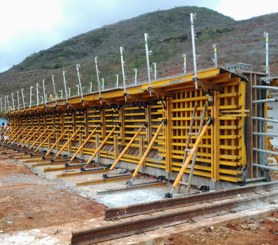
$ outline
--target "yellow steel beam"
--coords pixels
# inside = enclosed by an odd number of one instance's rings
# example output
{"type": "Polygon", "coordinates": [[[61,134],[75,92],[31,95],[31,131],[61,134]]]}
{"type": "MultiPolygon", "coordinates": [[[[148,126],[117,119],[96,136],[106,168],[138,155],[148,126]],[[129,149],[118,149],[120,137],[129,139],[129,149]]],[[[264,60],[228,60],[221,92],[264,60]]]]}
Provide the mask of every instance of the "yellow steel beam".
{"type": "Polygon", "coordinates": [[[52,151],[59,143],[61,139],[62,139],[69,129],[70,128],[66,128],[64,131],[52,146],[48,151],[44,157],[47,157],[52,151]]]}
{"type": "Polygon", "coordinates": [[[9,146],[10,146],[14,143],[16,142],[16,138],[19,139],[25,132],[28,128],[27,126],[25,129],[23,129],[21,133],[18,134],[20,135],[15,135],[15,137],[12,142],[11,142],[9,146]]]}
{"type": "Polygon", "coordinates": [[[144,127],[146,127],[146,126],[144,123],[137,131],[129,142],[126,146],[122,151],[118,157],[114,162],[110,168],[110,171],[114,170],[116,166],[119,162],[123,156],[127,151],[131,145],[137,137],[144,127]]]}
{"type": "Polygon", "coordinates": [[[135,170],[132,176],[131,182],[132,184],[133,177],[134,179],[137,175],[140,169],[144,163],[155,141],[158,136],[160,131],[162,128],[162,127],[166,122],[165,118],[160,124],[156,131],[147,148],[145,152],[144,153],[144,154],[140,160],[140,163],[139,161],[138,165],[135,170]]]}
{"type": "Polygon", "coordinates": [[[38,127],[28,139],[21,145],[20,149],[21,149],[27,145],[36,134],[40,129],[40,127],[38,127]]]}
{"type": "Polygon", "coordinates": [[[29,136],[33,131],[35,127],[33,126],[25,136],[18,144],[19,145],[21,145],[29,136]]]}
{"type": "Polygon", "coordinates": [[[52,160],[55,160],[62,152],[65,148],[71,141],[76,135],[79,131],[81,128],[81,126],[77,128],[77,129],[66,142],[62,147],[57,153],[52,160]]]}
{"type": "Polygon", "coordinates": [[[171,192],[166,194],[167,196],[165,197],[169,197],[172,196],[174,189],[178,186],[180,181],[181,181],[183,175],[188,165],[192,159],[194,155],[198,149],[198,147],[204,136],[209,126],[212,122],[212,118],[209,118],[207,123],[206,124],[203,128],[193,147],[189,153],[184,163],[183,164],[182,168],[180,169],[179,173],[174,182],[172,186],[172,188],[171,192]]]}
{"type": "MultiPolygon", "coordinates": [[[[16,131],[14,131],[13,135],[9,137],[9,138],[6,143],[9,144],[17,137],[20,132],[23,134],[24,133],[21,127],[18,127],[20,128],[16,131]]],[[[25,129],[28,129],[28,127],[25,127],[25,129]]]]}
{"type": "Polygon", "coordinates": [[[7,141],[7,144],[11,138],[15,136],[13,135],[17,135],[18,131],[19,133],[21,129],[20,127],[16,127],[16,128],[12,130],[13,131],[9,134],[9,138],[5,140],[4,138],[3,143],[6,141],[7,141]]]}
{"type": "Polygon", "coordinates": [[[97,125],[95,129],[93,129],[93,131],[91,133],[81,145],[77,150],[73,156],[71,158],[68,163],[69,164],[72,162],[79,153],[84,147],[95,133],[96,131],[101,125],[99,125],[101,124],[97,125]]]}
{"type": "Polygon", "coordinates": [[[113,128],[105,138],[102,142],[96,149],[95,151],[89,159],[84,167],[84,168],[81,169],[86,170],[87,167],[98,153],[107,141],[112,134],[113,134],[116,129],[118,125],[114,126],[113,128]]]}
{"type": "Polygon", "coordinates": [[[41,147],[41,145],[42,147],[44,143],[51,137],[53,133],[55,133],[57,129],[55,127],[54,130],[51,131],[50,134],[48,134],[46,138],[41,142],[35,150],[34,152],[37,152],[41,147]]]}
{"type": "Polygon", "coordinates": [[[35,147],[35,145],[43,136],[48,130],[49,127],[46,127],[46,128],[39,136],[31,145],[29,148],[30,151],[33,147],[34,145],[35,147]]]}

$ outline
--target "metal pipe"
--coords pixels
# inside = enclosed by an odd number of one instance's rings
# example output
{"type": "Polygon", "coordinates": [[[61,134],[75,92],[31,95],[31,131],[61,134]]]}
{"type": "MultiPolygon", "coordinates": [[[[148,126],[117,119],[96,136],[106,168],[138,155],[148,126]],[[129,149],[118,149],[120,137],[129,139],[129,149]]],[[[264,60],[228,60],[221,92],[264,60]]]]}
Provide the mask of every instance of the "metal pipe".
{"type": "Polygon", "coordinates": [[[1,96],[0,101],[0,113],[4,112],[3,111],[2,108],[3,110],[2,106],[3,102],[3,98],[1,96]]]}
{"type": "Polygon", "coordinates": [[[269,122],[274,123],[278,123],[278,120],[266,118],[258,117],[252,117],[253,120],[260,120],[269,122]]]}
{"type": "Polygon", "coordinates": [[[32,106],[32,97],[33,95],[32,91],[34,87],[32,86],[30,86],[30,97],[29,108],[33,107],[32,106]]]}
{"type": "Polygon", "coordinates": [[[252,148],[253,151],[260,152],[272,155],[277,155],[278,157],[278,152],[274,151],[267,150],[256,148],[252,148]]]}
{"type": "Polygon", "coordinates": [[[195,46],[195,39],[194,22],[195,17],[196,19],[196,14],[190,13],[191,30],[192,46],[193,61],[194,73],[193,78],[195,85],[195,89],[198,89],[198,86],[197,71],[196,51],[195,46]]]}
{"type": "Polygon", "coordinates": [[[253,132],[253,135],[258,136],[263,136],[274,137],[278,137],[278,135],[276,134],[267,133],[261,132],[253,132]]]}
{"type": "Polygon", "coordinates": [[[43,78],[42,82],[43,90],[43,102],[45,106],[47,102],[47,97],[45,87],[45,81],[43,78]]]}
{"type": "Polygon", "coordinates": [[[25,109],[25,99],[24,92],[24,88],[21,89],[22,100],[23,104],[23,108],[25,109]]]}
{"type": "Polygon", "coordinates": [[[257,167],[269,170],[278,171],[278,167],[273,167],[259,164],[253,163],[253,166],[256,167],[257,167]]]}
{"type": "Polygon", "coordinates": [[[276,98],[269,98],[269,99],[255,100],[251,102],[254,104],[262,103],[273,102],[278,102],[278,99],[276,98]]]}
{"type": "Polygon", "coordinates": [[[55,83],[55,79],[54,75],[52,75],[52,79],[53,89],[55,102],[56,106],[57,104],[57,98],[58,96],[57,95],[55,83]]]}
{"type": "Polygon", "coordinates": [[[262,89],[273,90],[278,91],[278,87],[272,86],[267,86],[253,85],[252,88],[258,89],[262,89]]]}
{"type": "Polygon", "coordinates": [[[114,75],[116,76],[116,85],[115,85],[117,89],[119,86],[119,75],[118,74],[114,75]]]}
{"type": "MultiPolygon", "coordinates": [[[[17,90],[17,105],[18,103],[17,107],[19,111],[20,109],[20,99],[19,90],[17,90]]],[[[2,110],[2,106],[1,104],[1,108],[2,110]]],[[[1,101],[1,103],[2,103],[2,102],[1,101]]]]}
{"type": "Polygon", "coordinates": [[[138,71],[138,69],[136,68],[132,69],[134,70],[134,85],[137,85],[138,71]]]}
{"type": "Polygon", "coordinates": [[[36,83],[36,95],[37,107],[38,107],[40,103],[39,98],[39,85],[40,84],[36,83]]]}
{"type": "Polygon", "coordinates": [[[65,95],[66,103],[68,103],[68,96],[67,85],[66,76],[65,78],[66,71],[64,71],[62,72],[63,76],[63,80],[64,86],[65,95]]]}
{"type": "Polygon", "coordinates": [[[269,62],[269,37],[268,32],[264,32],[265,42],[265,65],[266,75],[268,76],[270,75],[269,62]]]}
{"type": "Polygon", "coordinates": [[[14,95],[14,93],[11,93],[12,105],[12,110],[15,110],[14,95]]]}
{"type": "Polygon", "coordinates": [[[183,71],[185,75],[187,71],[187,59],[186,54],[184,54],[182,55],[183,59],[183,71]]]}
{"type": "Polygon", "coordinates": [[[83,93],[81,79],[79,68],[80,68],[80,64],[76,64],[77,73],[78,81],[80,89],[80,94],[83,101],[83,93]]]}
{"type": "Polygon", "coordinates": [[[99,96],[100,103],[102,104],[101,90],[100,83],[99,73],[98,64],[98,57],[95,57],[95,63],[96,73],[98,86],[99,96]]]}
{"type": "Polygon", "coordinates": [[[120,47],[121,64],[122,74],[123,83],[124,93],[125,101],[127,100],[126,85],[125,69],[124,67],[125,67],[124,59],[123,58],[123,54],[124,50],[123,47],[120,47]]]}
{"type": "Polygon", "coordinates": [[[212,46],[214,54],[214,55],[213,61],[216,68],[218,66],[217,51],[217,46],[218,45],[214,44],[212,46]]]}
{"type": "MultiPolygon", "coordinates": [[[[151,50],[150,52],[148,46],[148,41],[149,35],[146,33],[144,33],[145,45],[146,61],[147,66],[147,70],[148,82],[149,88],[151,88],[151,82],[150,67],[149,55],[151,54],[151,50]]],[[[149,89],[150,94],[151,96],[151,89],[149,89]]]]}

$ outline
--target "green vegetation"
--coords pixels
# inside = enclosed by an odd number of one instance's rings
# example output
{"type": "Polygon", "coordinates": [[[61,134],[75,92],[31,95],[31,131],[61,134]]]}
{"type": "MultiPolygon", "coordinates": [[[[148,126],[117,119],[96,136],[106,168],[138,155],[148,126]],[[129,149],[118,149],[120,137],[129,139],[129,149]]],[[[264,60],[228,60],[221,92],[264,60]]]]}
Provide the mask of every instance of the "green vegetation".
{"type": "MultiPolygon", "coordinates": [[[[75,64],[81,64],[82,83],[88,91],[89,83],[93,82],[96,89],[96,81],[94,57],[99,56],[99,64],[100,76],[105,78],[106,86],[115,86],[115,74],[119,74],[121,83],[121,72],[119,47],[123,46],[125,50],[124,57],[126,64],[126,74],[129,83],[133,82],[133,69],[138,68],[138,80],[146,79],[146,67],[144,43],[144,32],[150,34],[149,47],[152,52],[150,60],[157,63],[159,76],[167,75],[182,71],[182,54],[186,52],[188,63],[188,72],[191,68],[191,54],[190,13],[196,13],[195,29],[197,34],[196,46],[199,56],[198,69],[212,66],[212,44],[217,43],[219,52],[219,63],[236,62],[253,63],[257,65],[263,65],[263,51],[259,54],[258,50],[263,50],[263,32],[270,31],[270,41],[278,36],[276,25],[278,21],[278,14],[268,15],[239,22],[209,9],[193,7],[180,7],[165,11],[158,11],[106,26],[72,38],[50,48],[28,56],[25,60],[8,71],[0,74],[1,90],[1,96],[8,94],[24,87],[26,92],[26,99],[30,86],[46,78],[47,92],[52,91],[51,77],[53,73],[56,78],[57,90],[62,89],[62,69],[67,71],[67,81],[73,92],[75,91],[77,82],[75,64]],[[257,52],[260,57],[250,56],[247,49],[252,49],[252,53],[257,52]]],[[[272,54],[271,62],[278,64],[277,49],[272,54]]],[[[278,45],[273,40],[269,45],[278,45]]]]}

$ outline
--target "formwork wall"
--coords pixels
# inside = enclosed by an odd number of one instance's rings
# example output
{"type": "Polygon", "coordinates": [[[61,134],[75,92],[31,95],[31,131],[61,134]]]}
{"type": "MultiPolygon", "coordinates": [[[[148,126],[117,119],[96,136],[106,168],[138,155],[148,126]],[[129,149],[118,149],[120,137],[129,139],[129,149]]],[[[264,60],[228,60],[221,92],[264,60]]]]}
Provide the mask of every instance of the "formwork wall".
{"type": "MultiPolygon", "coordinates": [[[[68,155],[72,155],[84,141],[96,126],[98,128],[95,134],[81,151],[81,156],[93,154],[96,148],[115,126],[115,133],[110,137],[100,152],[99,157],[109,159],[113,162],[121,151],[125,147],[142,124],[148,125],[141,132],[121,160],[132,165],[137,165],[161,122],[165,119],[167,120],[146,159],[144,166],[162,170],[166,173],[178,173],[183,163],[185,146],[188,135],[193,108],[197,106],[197,116],[201,116],[204,104],[207,106],[205,121],[210,117],[214,117],[214,123],[209,128],[199,146],[194,170],[194,174],[216,181],[242,182],[242,168],[247,164],[244,137],[244,128],[246,113],[245,99],[246,89],[246,82],[242,77],[233,75],[227,72],[220,74],[219,71],[213,75],[209,74],[205,81],[222,89],[200,87],[196,90],[191,80],[177,85],[165,86],[163,96],[159,99],[155,96],[148,98],[145,92],[141,100],[122,102],[111,104],[112,100],[97,106],[85,106],[78,108],[71,106],[61,110],[46,110],[31,114],[25,113],[16,113],[10,116],[10,122],[13,127],[18,127],[32,129],[33,131],[39,127],[41,128],[33,138],[38,138],[45,128],[49,127],[48,134],[55,128],[56,132],[43,146],[48,149],[68,127],[68,131],[60,142],[58,148],[66,142],[76,130],[80,127],[79,131],[66,149],[68,155]]],[[[196,119],[193,129],[197,129],[200,123],[200,119],[196,119]]],[[[197,136],[191,136],[190,148],[192,147],[197,136]]],[[[40,143],[48,135],[41,136],[40,143]]],[[[184,173],[188,174],[190,170],[190,165],[184,173]]],[[[27,134],[28,129],[21,137],[27,134]]]]}

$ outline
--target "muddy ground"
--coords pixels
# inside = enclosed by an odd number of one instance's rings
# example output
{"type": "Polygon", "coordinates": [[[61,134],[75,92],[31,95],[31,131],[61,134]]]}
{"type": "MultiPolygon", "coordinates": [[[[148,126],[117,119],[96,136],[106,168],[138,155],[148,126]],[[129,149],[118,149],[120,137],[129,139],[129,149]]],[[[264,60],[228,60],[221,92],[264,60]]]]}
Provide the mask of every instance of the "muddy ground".
{"type": "MultiPolygon", "coordinates": [[[[79,195],[70,188],[63,182],[59,180],[50,180],[37,175],[33,173],[21,162],[4,155],[0,155],[0,244],[8,245],[37,244],[57,245],[58,244],[69,244],[71,231],[83,227],[86,221],[85,227],[88,227],[89,222],[96,222],[104,217],[104,213],[105,205],[93,201],[79,195]],[[39,234],[45,232],[52,235],[50,239],[42,241],[45,237],[40,238],[39,234]],[[37,234],[36,239],[28,238],[28,234],[37,234]],[[63,229],[66,231],[64,235],[59,237],[58,231],[61,233],[63,229]]],[[[212,225],[208,224],[202,228],[184,232],[162,238],[156,238],[152,240],[152,244],[170,245],[175,244],[210,244],[208,245],[226,244],[230,245],[235,244],[270,245],[278,244],[278,213],[276,212],[271,217],[255,220],[253,218],[241,223],[225,221],[225,224],[217,225],[212,225]]],[[[123,244],[132,244],[132,239],[126,243],[123,239],[123,244]]],[[[112,241],[107,244],[118,244],[120,243],[112,241]]],[[[141,243],[139,238],[135,243],[141,243]]]]}

